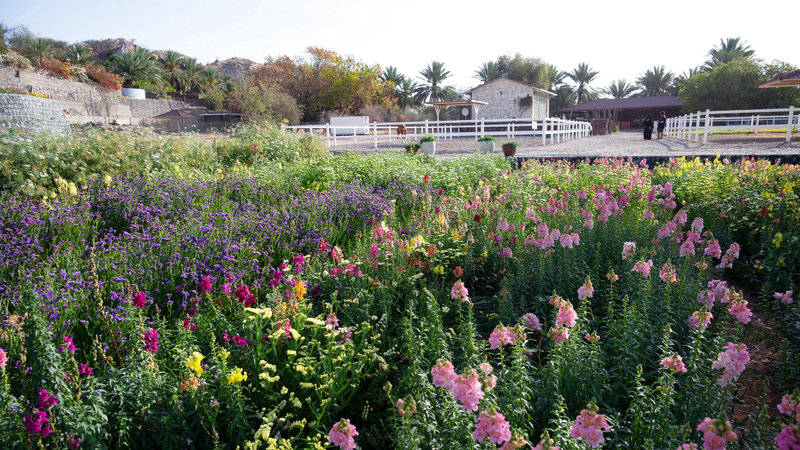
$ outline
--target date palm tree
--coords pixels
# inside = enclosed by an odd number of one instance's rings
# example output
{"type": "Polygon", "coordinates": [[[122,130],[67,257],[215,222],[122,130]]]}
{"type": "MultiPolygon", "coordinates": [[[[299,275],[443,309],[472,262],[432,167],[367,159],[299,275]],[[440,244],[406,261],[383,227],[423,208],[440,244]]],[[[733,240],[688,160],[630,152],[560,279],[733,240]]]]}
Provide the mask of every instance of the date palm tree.
{"type": "Polygon", "coordinates": [[[599,72],[591,69],[587,63],[580,63],[579,66],[567,75],[575,84],[575,101],[582,103],[595,99],[596,95],[593,89],[589,86],[592,81],[594,81],[599,74],[599,72]]]}
{"type": "Polygon", "coordinates": [[[415,97],[415,94],[419,87],[417,83],[411,79],[404,77],[401,83],[397,86],[395,91],[397,96],[398,105],[402,110],[409,106],[414,106],[420,103],[415,97]]]}
{"type": "Polygon", "coordinates": [[[557,115],[560,110],[575,105],[575,92],[571,85],[566,84],[562,84],[554,89],[556,95],[550,102],[551,111],[550,112],[551,116],[557,115]]]}
{"type": "Polygon", "coordinates": [[[182,88],[188,93],[198,93],[200,89],[202,78],[202,67],[197,62],[195,58],[183,58],[180,64],[180,66],[182,73],[182,88]]]}
{"type": "Polygon", "coordinates": [[[388,66],[384,71],[379,78],[381,81],[390,82],[394,83],[395,86],[399,86],[402,82],[405,76],[398,72],[396,67],[392,66],[388,66]]]}
{"type": "Polygon", "coordinates": [[[500,68],[496,62],[492,61],[488,61],[480,65],[478,69],[473,77],[479,79],[482,83],[486,83],[495,79],[502,76],[502,72],[500,68]]]}
{"type": "Polygon", "coordinates": [[[429,101],[440,101],[445,99],[449,92],[454,89],[450,86],[443,86],[444,80],[450,77],[450,72],[444,68],[443,62],[432,61],[420,74],[425,83],[419,86],[415,94],[415,98],[421,102],[429,101]]]}
{"type": "Polygon", "coordinates": [[[155,56],[146,49],[139,48],[135,51],[122,54],[115,62],[112,68],[113,72],[124,77],[126,83],[130,83],[136,81],[148,82],[159,85],[162,81],[160,77],[160,72],[155,62],[156,60],[155,56]]]}
{"type": "Polygon", "coordinates": [[[183,59],[183,56],[177,52],[168,49],[159,59],[159,63],[164,73],[163,77],[175,90],[179,90],[181,87],[181,80],[182,76],[181,63],[183,59]]]}
{"type": "Polygon", "coordinates": [[[615,99],[625,98],[631,96],[637,89],[636,85],[628,83],[626,79],[620,79],[612,82],[608,87],[603,90],[603,93],[615,99]]]}
{"type": "Polygon", "coordinates": [[[667,72],[664,66],[654,66],[652,70],[648,69],[645,73],[637,79],[637,84],[640,90],[641,96],[650,96],[669,95],[673,89],[675,77],[672,71],[667,72]]]}
{"type": "Polygon", "coordinates": [[[72,64],[84,67],[92,64],[95,60],[92,49],[90,46],[79,44],[74,44],[67,48],[67,55],[66,60],[72,64]]]}
{"type": "Polygon", "coordinates": [[[754,55],[755,51],[751,49],[748,45],[745,45],[746,41],[740,43],[742,37],[720,39],[720,46],[712,48],[707,54],[711,57],[704,65],[705,70],[712,70],[716,65],[730,62],[738,58],[749,58],[754,55]]]}
{"type": "Polygon", "coordinates": [[[43,38],[37,38],[30,41],[26,46],[26,56],[32,56],[32,59],[40,66],[44,60],[54,55],[54,51],[52,43],[50,40],[43,38]]]}
{"type": "Polygon", "coordinates": [[[543,82],[541,88],[550,90],[560,85],[564,82],[567,77],[567,73],[564,71],[558,69],[555,65],[551,64],[546,64],[544,68],[544,73],[543,82]]]}

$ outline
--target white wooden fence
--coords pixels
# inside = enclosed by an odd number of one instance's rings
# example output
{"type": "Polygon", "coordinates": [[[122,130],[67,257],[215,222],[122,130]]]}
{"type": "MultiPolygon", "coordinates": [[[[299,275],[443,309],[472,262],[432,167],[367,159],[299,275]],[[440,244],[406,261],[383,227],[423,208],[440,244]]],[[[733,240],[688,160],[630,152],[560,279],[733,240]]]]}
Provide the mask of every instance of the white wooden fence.
{"type": "Polygon", "coordinates": [[[665,136],[685,140],[693,140],[698,142],[702,130],[703,144],[707,144],[708,135],[717,130],[728,130],[747,129],[758,134],[759,130],[767,128],[773,129],[787,127],[786,142],[790,143],[793,129],[798,127],[799,119],[798,109],[793,106],[789,108],[777,109],[731,110],[698,112],[676,117],[668,118],[666,123],[665,136]]]}
{"type": "Polygon", "coordinates": [[[366,142],[372,141],[375,149],[379,141],[383,142],[402,141],[411,142],[425,135],[432,135],[440,141],[445,141],[457,138],[472,138],[477,139],[484,136],[492,136],[496,138],[512,140],[521,137],[540,138],[542,145],[547,145],[547,139],[550,138],[550,144],[588,136],[592,130],[591,124],[587,122],[566,120],[554,118],[540,119],[481,119],[477,121],[457,120],[441,121],[395,122],[370,123],[367,133],[353,133],[353,125],[333,125],[329,124],[289,126],[284,129],[314,134],[323,138],[329,148],[338,145],[340,141],[357,144],[359,140],[366,142]],[[405,136],[397,136],[398,125],[405,125],[407,132],[405,136]],[[343,134],[344,129],[349,134],[343,134]]]}

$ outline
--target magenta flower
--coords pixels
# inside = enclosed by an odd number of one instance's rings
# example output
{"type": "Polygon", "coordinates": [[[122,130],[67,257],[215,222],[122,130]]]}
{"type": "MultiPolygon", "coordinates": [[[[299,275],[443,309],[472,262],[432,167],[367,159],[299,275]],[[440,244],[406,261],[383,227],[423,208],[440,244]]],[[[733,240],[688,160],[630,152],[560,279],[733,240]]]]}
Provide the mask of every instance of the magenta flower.
{"type": "Polygon", "coordinates": [[[82,438],[73,436],[68,441],[70,446],[73,450],[77,450],[80,446],[82,441],[82,438]]]}
{"type": "Polygon", "coordinates": [[[0,369],[4,369],[6,366],[8,361],[8,357],[6,351],[0,348],[0,369]]]}
{"type": "Polygon", "coordinates": [[[133,296],[132,301],[133,305],[139,309],[144,308],[145,305],[147,301],[147,297],[144,293],[140,291],[133,296]]]}
{"type": "Polygon", "coordinates": [[[60,345],[59,347],[59,351],[64,352],[62,351],[66,351],[70,353],[70,354],[74,354],[77,349],[77,347],[75,346],[72,338],[68,336],[64,336],[64,338],[65,344],[60,345]]]}
{"type": "Polygon", "coordinates": [[[37,403],[37,407],[41,410],[46,410],[58,403],[58,401],[53,394],[50,394],[47,390],[43,389],[39,393],[39,398],[37,403]]]}
{"type": "Polygon", "coordinates": [[[158,334],[155,329],[151,329],[145,333],[143,337],[145,344],[143,347],[144,350],[149,351],[155,354],[158,350],[158,343],[159,345],[158,334]]]}
{"type": "Polygon", "coordinates": [[[93,371],[91,367],[85,364],[80,364],[79,373],[82,376],[90,376],[94,374],[93,371]]]}
{"type": "Polygon", "coordinates": [[[210,290],[212,286],[211,281],[209,278],[205,277],[201,279],[201,280],[198,287],[198,291],[201,295],[202,294],[210,290]]]}
{"type": "Polygon", "coordinates": [[[330,443],[339,447],[344,450],[352,450],[356,448],[356,445],[353,438],[359,434],[355,427],[351,424],[349,419],[342,419],[332,427],[332,428],[329,432],[329,441],[330,443]]]}
{"type": "MultiPolygon", "coordinates": [[[[43,433],[49,434],[51,431],[48,425],[45,430],[43,428],[49,420],[46,411],[39,411],[34,409],[32,413],[24,417],[22,424],[26,428],[26,432],[30,434],[43,433]]],[[[46,434],[42,435],[46,437],[46,434]]]]}
{"type": "Polygon", "coordinates": [[[781,430],[781,432],[775,437],[776,445],[778,450],[794,450],[799,447],[798,442],[800,442],[800,432],[796,424],[790,424],[781,430]]]}
{"type": "Polygon", "coordinates": [[[226,283],[222,285],[222,290],[224,294],[229,295],[230,295],[232,291],[231,288],[231,283],[226,283]]]}

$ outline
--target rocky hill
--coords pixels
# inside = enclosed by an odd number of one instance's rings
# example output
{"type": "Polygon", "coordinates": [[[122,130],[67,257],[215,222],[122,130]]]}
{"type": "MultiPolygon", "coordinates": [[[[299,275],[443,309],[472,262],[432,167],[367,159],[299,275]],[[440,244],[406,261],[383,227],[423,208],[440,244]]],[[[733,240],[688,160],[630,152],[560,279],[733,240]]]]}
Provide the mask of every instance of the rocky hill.
{"type": "Polygon", "coordinates": [[[123,55],[121,54],[135,51],[139,46],[135,45],[133,42],[123,38],[119,38],[115,39],[95,40],[89,40],[82,43],[91,47],[98,62],[102,64],[104,62],[112,55],[123,55]]]}
{"type": "Polygon", "coordinates": [[[213,68],[222,73],[225,73],[234,77],[249,75],[251,68],[258,64],[251,60],[243,58],[231,58],[223,60],[217,60],[210,64],[205,65],[205,67],[213,68]]]}

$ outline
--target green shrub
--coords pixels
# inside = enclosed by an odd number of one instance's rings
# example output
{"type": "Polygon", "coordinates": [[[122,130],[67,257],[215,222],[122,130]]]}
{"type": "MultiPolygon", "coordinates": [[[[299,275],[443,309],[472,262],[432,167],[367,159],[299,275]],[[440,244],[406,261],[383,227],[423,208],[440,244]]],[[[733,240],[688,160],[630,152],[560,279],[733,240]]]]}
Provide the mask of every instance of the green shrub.
{"type": "Polygon", "coordinates": [[[509,141],[502,144],[502,146],[510,146],[517,147],[518,145],[518,143],[513,141],[509,141]]]}
{"type": "Polygon", "coordinates": [[[434,136],[430,135],[425,135],[427,136],[423,136],[420,140],[421,144],[423,142],[436,142],[436,138],[434,136]]]}
{"type": "Polygon", "coordinates": [[[496,138],[495,138],[491,136],[484,136],[478,139],[479,142],[488,142],[486,141],[496,142],[496,138]]]}

